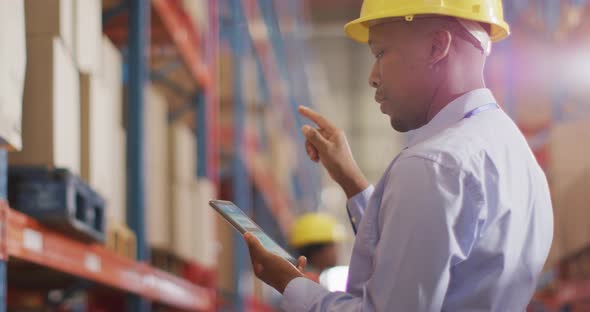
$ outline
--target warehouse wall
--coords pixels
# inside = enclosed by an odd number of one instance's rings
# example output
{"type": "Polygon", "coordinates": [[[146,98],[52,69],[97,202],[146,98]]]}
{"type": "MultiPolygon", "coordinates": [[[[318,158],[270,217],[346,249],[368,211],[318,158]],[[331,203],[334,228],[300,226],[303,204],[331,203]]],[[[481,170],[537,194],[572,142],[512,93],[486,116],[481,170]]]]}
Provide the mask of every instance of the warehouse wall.
{"type": "Polygon", "coordinates": [[[366,45],[356,43],[345,37],[340,25],[315,25],[312,37],[309,42],[319,66],[323,65],[323,77],[326,81],[325,86],[327,90],[318,96],[316,103],[322,113],[331,119],[336,125],[345,130],[354,155],[359,165],[370,181],[376,183],[386,167],[400,150],[404,140],[402,135],[391,128],[388,117],[381,113],[377,104],[374,100],[374,89],[368,85],[368,79],[374,60],[366,45]]]}

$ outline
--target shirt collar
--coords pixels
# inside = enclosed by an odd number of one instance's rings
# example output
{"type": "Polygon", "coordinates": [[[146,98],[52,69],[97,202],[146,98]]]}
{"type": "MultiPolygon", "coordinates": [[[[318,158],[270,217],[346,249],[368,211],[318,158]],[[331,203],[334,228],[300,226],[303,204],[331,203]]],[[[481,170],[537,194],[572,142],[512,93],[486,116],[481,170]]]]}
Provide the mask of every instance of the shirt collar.
{"type": "Polygon", "coordinates": [[[428,139],[441,131],[462,120],[466,114],[480,106],[490,103],[496,103],[496,100],[490,90],[486,88],[481,88],[466,93],[451,102],[447,105],[439,112],[435,116],[430,122],[420,128],[408,132],[409,139],[408,142],[407,147],[411,147],[428,139]]]}

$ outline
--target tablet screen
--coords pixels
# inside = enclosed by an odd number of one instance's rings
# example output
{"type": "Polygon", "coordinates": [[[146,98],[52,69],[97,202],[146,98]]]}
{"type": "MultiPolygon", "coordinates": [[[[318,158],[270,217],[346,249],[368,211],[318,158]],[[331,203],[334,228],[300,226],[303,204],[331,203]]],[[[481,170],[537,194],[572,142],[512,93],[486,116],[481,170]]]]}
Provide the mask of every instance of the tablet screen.
{"type": "Polygon", "coordinates": [[[270,237],[252,220],[239,208],[231,202],[225,201],[211,201],[210,204],[214,208],[235,227],[242,233],[249,232],[256,236],[266,249],[282,257],[295,264],[296,260],[270,237]]]}

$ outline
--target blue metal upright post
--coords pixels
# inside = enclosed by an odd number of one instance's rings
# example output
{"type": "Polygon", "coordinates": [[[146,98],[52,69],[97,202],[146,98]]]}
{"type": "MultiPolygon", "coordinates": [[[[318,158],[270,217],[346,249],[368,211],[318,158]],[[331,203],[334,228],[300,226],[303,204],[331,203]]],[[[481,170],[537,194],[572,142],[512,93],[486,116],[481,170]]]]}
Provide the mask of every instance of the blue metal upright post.
{"type": "MultiPolygon", "coordinates": [[[[127,217],[130,228],[135,232],[137,240],[137,259],[141,261],[147,261],[149,257],[145,234],[144,175],[144,87],[148,79],[148,64],[150,13],[150,0],[129,0],[129,50],[127,63],[129,76],[128,93],[129,112],[127,116],[128,120],[127,161],[128,175],[128,206],[127,217]]],[[[128,307],[128,311],[139,312],[150,311],[151,307],[147,299],[130,294],[128,307]]]]}
{"type": "MultiPolygon", "coordinates": [[[[295,66],[291,66],[291,70],[294,75],[293,83],[298,87],[295,90],[297,98],[295,105],[305,105],[310,107],[314,106],[312,101],[310,87],[309,89],[310,80],[308,79],[306,70],[309,50],[304,39],[304,29],[302,28],[303,18],[303,4],[297,0],[291,0],[286,2],[293,15],[293,29],[286,34],[286,40],[289,44],[290,50],[294,50],[295,66]]],[[[298,148],[299,153],[298,164],[304,180],[303,185],[308,187],[305,189],[306,193],[301,196],[304,201],[304,209],[310,211],[314,211],[318,209],[320,200],[321,184],[321,172],[318,166],[313,166],[311,162],[306,160],[307,156],[303,148],[298,148]]],[[[298,131],[300,137],[302,133],[298,131]]]]}
{"type": "MultiPolygon", "coordinates": [[[[233,52],[233,58],[232,63],[233,68],[234,108],[234,157],[232,169],[233,187],[233,198],[237,206],[244,210],[248,215],[251,211],[251,196],[252,190],[250,182],[250,178],[245,166],[246,162],[245,145],[244,135],[245,131],[246,111],[243,97],[242,66],[242,59],[246,53],[245,43],[245,38],[248,31],[242,6],[240,0],[231,0],[232,20],[232,31],[230,39],[233,52]]],[[[236,295],[234,299],[236,311],[244,311],[245,307],[242,295],[244,294],[240,280],[247,268],[249,262],[248,252],[242,237],[238,234],[234,234],[234,285],[236,295]]]]}
{"type": "MultiPolygon", "coordinates": [[[[297,110],[299,105],[309,105],[311,104],[306,95],[297,88],[296,79],[304,80],[304,77],[295,73],[300,70],[303,60],[297,64],[298,68],[294,70],[290,70],[288,62],[289,61],[284,40],[279,24],[279,19],[272,0],[258,0],[262,15],[268,30],[269,38],[276,59],[280,77],[288,85],[287,97],[292,119],[294,122],[294,127],[289,129],[299,146],[304,146],[304,138],[300,130],[303,125],[303,120],[297,110]],[[299,102],[299,96],[303,96],[301,102],[299,102]]],[[[308,198],[297,198],[305,200],[300,208],[306,210],[313,210],[317,209],[317,203],[319,196],[313,194],[318,192],[320,187],[316,180],[319,181],[318,176],[313,176],[311,171],[313,167],[311,167],[309,162],[303,161],[307,157],[303,148],[297,148],[298,165],[297,163],[298,173],[293,181],[296,185],[293,189],[302,191],[297,194],[302,197],[311,196],[308,198]]],[[[301,81],[299,85],[303,83],[307,84],[307,80],[301,81]]]]}
{"type": "Polygon", "coordinates": [[[208,160],[207,155],[207,149],[209,137],[208,133],[206,108],[206,104],[205,97],[203,92],[199,92],[194,99],[196,107],[196,135],[195,133],[196,144],[195,145],[197,149],[196,153],[197,157],[197,168],[196,177],[207,177],[208,160]]]}
{"type": "MultiPolygon", "coordinates": [[[[0,200],[7,200],[7,177],[8,173],[7,166],[7,153],[5,149],[0,149],[0,200]]],[[[0,312],[6,312],[7,292],[7,272],[6,268],[7,264],[6,261],[0,260],[0,312]]],[[[3,230],[6,231],[6,229],[3,230]]]]}

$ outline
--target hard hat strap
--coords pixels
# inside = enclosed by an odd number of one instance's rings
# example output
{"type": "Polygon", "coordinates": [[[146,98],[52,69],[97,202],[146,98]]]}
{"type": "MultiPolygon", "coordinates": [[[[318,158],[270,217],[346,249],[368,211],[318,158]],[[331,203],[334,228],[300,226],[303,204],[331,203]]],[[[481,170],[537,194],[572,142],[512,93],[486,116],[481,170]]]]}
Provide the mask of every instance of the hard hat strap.
{"type": "Polygon", "coordinates": [[[460,18],[457,18],[457,21],[479,42],[486,56],[490,55],[491,51],[492,42],[490,37],[487,31],[477,22],[460,18]]]}

